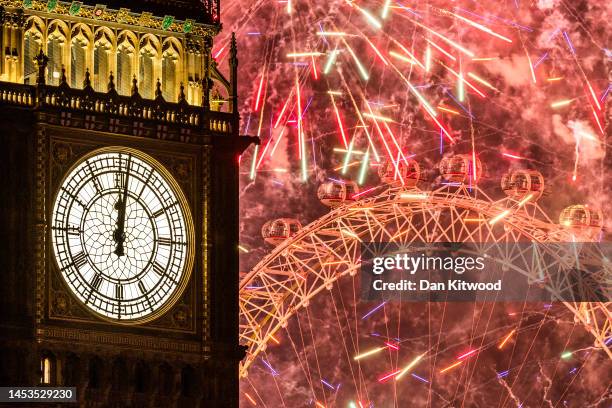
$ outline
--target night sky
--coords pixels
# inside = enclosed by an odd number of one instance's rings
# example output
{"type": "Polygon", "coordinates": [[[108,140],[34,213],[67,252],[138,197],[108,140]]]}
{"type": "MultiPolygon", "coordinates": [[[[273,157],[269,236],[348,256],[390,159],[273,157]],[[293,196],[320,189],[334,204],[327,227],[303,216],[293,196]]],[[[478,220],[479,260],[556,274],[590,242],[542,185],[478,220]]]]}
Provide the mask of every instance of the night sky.
{"type": "MultiPolygon", "coordinates": [[[[486,169],[479,185],[494,198],[503,198],[498,181],[509,169],[528,168],[543,172],[547,188],[539,203],[555,223],[564,206],[582,203],[602,210],[605,224],[600,239],[609,240],[611,200],[608,182],[611,160],[606,159],[605,104],[609,84],[611,3],[603,1],[413,1],[222,1],[224,28],[212,52],[225,70],[229,35],[235,30],[239,46],[242,133],[261,136],[261,145],[256,152],[252,146],[241,158],[241,270],[247,272],[273,248],[261,239],[260,227],[269,219],[291,216],[306,225],[329,211],[315,197],[319,184],[331,178],[358,180],[364,167],[362,191],[379,184],[377,165],[388,156],[413,155],[423,170],[420,188],[427,189],[440,180],[437,165],[443,156],[461,153],[477,155],[486,169]],[[370,159],[363,167],[364,155],[353,154],[347,173],[341,174],[347,148],[344,139],[358,152],[367,152],[370,159]],[[338,50],[336,59],[330,62],[333,51],[338,50]]],[[[276,407],[343,407],[362,406],[503,407],[610,407],[611,361],[603,351],[591,348],[594,340],[561,304],[389,304],[361,319],[378,304],[361,302],[353,294],[355,283],[348,277],[314,299],[278,335],[279,345],[273,344],[255,361],[242,385],[242,405],[276,407]],[[427,350],[427,356],[402,380],[378,380],[427,350]],[[391,342],[398,350],[388,348],[355,364],[354,355],[391,342]],[[458,366],[440,374],[441,370],[459,361],[457,357],[475,348],[479,350],[458,366]],[[513,330],[517,330],[500,351],[498,344],[513,330]]]]}

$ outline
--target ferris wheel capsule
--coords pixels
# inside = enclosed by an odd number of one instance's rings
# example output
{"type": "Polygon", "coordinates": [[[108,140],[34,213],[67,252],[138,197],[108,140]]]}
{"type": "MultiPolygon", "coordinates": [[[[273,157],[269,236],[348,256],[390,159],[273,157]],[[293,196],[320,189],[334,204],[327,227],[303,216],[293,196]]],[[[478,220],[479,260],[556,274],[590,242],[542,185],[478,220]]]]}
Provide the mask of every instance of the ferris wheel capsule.
{"type": "Polygon", "coordinates": [[[573,205],[565,208],[561,213],[559,219],[561,226],[572,231],[578,235],[584,235],[592,237],[596,236],[602,229],[603,225],[603,216],[601,211],[596,209],[591,208],[587,205],[573,205]]]}
{"type": "Polygon", "coordinates": [[[360,191],[356,183],[352,181],[330,180],[320,185],[317,193],[319,200],[326,205],[333,208],[356,201],[355,195],[360,191]]]}
{"type": "Polygon", "coordinates": [[[407,158],[405,160],[401,160],[396,164],[393,160],[387,159],[379,166],[378,173],[379,176],[384,183],[392,185],[402,185],[408,187],[415,187],[420,178],[420,167],[417,161],[407,158]]]}
{"type": "Polygon", "coordinates": [[[460,154],[452,156],[446,157],[441,160],[439,167],[440,172],[444,179],[450,182],[457,183],[465,183],[469,181],[473,184],[479,181],[483,172],[481,161],[476,157],[474,162],[472,155],[466,154],[460,154]]]}
{"type": "Polygon", "coordinates": [[[530,201],[535,201],[541,197],[544,191],[545,184],[543,175],[539,171],[520,169],[509,172],[504,175],[501,180],[501,187],[505,194],[510,197],[519,200],[523,199],[531,195],[530,201]]]}
{"type": "Polygon", "coordinates": [[[298,233],[302,226],[298,220],[289,218],[279,218],[281,219],[270,220],[263,225],[261,232],[263,237],[266,242],[272,245],[278,245],[287,239],[294,236],[298,233]]]}

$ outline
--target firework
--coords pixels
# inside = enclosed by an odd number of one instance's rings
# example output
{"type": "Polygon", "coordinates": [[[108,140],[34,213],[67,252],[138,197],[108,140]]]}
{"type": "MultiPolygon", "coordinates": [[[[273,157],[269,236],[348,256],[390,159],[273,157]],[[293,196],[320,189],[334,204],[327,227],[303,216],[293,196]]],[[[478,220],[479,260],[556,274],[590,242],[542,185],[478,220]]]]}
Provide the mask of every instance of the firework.
{"type": "MultiPolygon", "coordinates": [[[[487,182],[509,168],[539,166],[542,173],[555,175],[547,186],[560,193],[536,202],[532,193],[488,206],[486,213],[465,212],[459,216],[472,229],[504,230],[498,225],[539,208],[546,199],[556,204],[576,180],[582,191],[574,197],[589,200],[595,190],[599,201],[612,201],[601,189],[600,174],[606,173],[599,154],[606,147],[606,105],[610,88],[605,73],[600,72],[603,40],[590,11],[578,13],[570,3],[562,6],[551,2],[471,3],[469,11],[456,2],[332,1],[324,3],[292,1],[248,3],[249,15],[230,27],[247,41],[241,62],[247,81],[242,116],[243,133],[256,130],[262,144],[246,152],[242,164],[245,177],[245,202],[261,200],[265,209],[257,211],[247,203],[242,241],[247,264],[264,253],[252,231],[263,218],[286,213],[312,220],[311,214],[321,210],[318,202],[308,196],[317,182],[330,179],[352,181],[366,187],[351,198],[369,200],[346,211],[352,219],[364,214],[375,222],[376,194],[383,191],[373,171],[386,162],[396,170],[398,185],[405,184],[399,169],[412,154],[427,171],[418,186],[395,193],[408,204],[431,202],[427,184],[453,191],[463,183],[439,180],[431,165],[445,155],[461,153],[471,157],[468,187],[475,187],[482,177],[474,170],[477,158],[487,164],[487,182]]],[[[386,328],[395,305],[352,303],[338,294],[338,285],[328,285],[331,300],[326,303],[327,317],[310,318],[308,306],[278,303],[279,310],[295,307],[300,313],[289,325],[278,348],[296,346],[295,368],[304,370],[304,388],[310,394],[301,402],[274,402],[267,406],[381,406],[405,404],[405,385],[431,387],[425,404],[435,406],[455,398],[469,407],[470,397],[446,395],[434,381],[435,373],[445,375],[469,360],[469,380],[448,386],[453,389],[472,389],[481,372],[503,384],[511,377],[529,378],[519,367],[493,367],[489,358],[506,356],[527,365],[541,361],[540,356],[519,357],[530,337],[525,334],[522,311],[504,315],[512,322],[488,330],[482,343],[441,330],[440,337],[455,347],[474,345],[458,357],[449,354],[435,335],[436,323],[445,316],[435,313],[412,316],[403,309],[402,319],[415,326],[419,318],[431,324],[433,330],[413,333],[407,327],[386,328]],[[368,382],[378,387],[398,387],[396,400],[375,401],[368,382]],[[333,384],[351,384],[350,395],[341,395],[333,384]],[[336,370],[330,356],[349,361],[336,370]],[[429,350],[421,355],[402,355],[410,350],[429,350]],[[427,332],[429,344],[417,342],[427,332]],[[296,331],[295,319],[304,327],[296,331]]],[[[335,261],[331,258],[299,276],[307,287],[313,278],[341,269],[348,277],[350,265],[335,261]]],[[[328,227],[330,236],[338,236],[356,247],[363,233],[348,222],[328,227]]],[[[380,233],[389,240],[410,240],[415,231],[386,223],[380,233]]],[[[269,381],[276,378],[281,395],[291,383],[258,359],[257,367],[269,381]]],[[[577,360],[582,353],[554,350],[551,360],[577,360]]],[[[508,382],[503,395],[520,395],[523,384],[508,382]]],[[[214,54],[218,61],[227,56],[226,38],[214,54]]],[[[307,252],[310,245],[302,242],[287,246],[307,252]]],[[[587,2],[594,10],[603,11],[594,2],[587,2]]],[[[445,382],[462,376],[444,375],[445,382]]],[[[575,393],[578,382],[566,387],[575,393]]],[[[285,376],[285,366],[275,363],[285,376]]],[[[253,394],[261,405],[265,398],[253,394]]],[[[352,295],[359,299],[359,285],[352,295]]],[[[301,284],[289,290],[303,291],[301,284]]],[[[581,311],[583,321],[592,318],[581,311]]],[[[280,338],[270,338],[270,346],[280,338]]]]}
{"type": "Polygon", "coordinates": [[[397,381],[414,367],[416,366],[419,361],[423,358],[425,354],[422,354],[418,356],[413,360],[404,368],[397,374],[396,379],[397,381]]]}
{"type": "Polygon", "coordinates": [[[498,349],[500,349],[501,350],[504,346],[514,334],[516,332],[516,328],[515,330],[512,330],[509,334],[505,336],[501,343],[498,345],[498,349]]]}

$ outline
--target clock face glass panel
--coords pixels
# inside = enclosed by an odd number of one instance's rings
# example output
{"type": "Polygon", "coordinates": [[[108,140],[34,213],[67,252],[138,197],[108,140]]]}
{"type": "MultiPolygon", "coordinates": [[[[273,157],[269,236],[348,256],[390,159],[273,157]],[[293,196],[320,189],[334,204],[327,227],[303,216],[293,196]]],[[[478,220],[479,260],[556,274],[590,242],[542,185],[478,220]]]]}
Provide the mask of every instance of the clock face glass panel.
{"type": "Polygon", "coordinates": [[[91,310],[104,317],[120,321],[146,319],[159,313],[181,293],[190,272],[192,247],[192,222],[182,193],[162,166],[146,155],[131,149],[118,148],[99,151],[87,156],[71,170],[60,186],[54,205],[51,228],[54,253],[61,273],[70,290],[91,310]]]}

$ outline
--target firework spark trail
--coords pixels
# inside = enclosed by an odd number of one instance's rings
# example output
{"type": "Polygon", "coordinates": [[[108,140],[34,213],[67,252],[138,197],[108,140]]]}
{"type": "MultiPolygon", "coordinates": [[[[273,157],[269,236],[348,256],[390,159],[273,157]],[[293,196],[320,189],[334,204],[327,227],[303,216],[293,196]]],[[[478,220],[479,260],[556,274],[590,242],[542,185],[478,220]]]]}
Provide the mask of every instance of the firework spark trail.
{"type": "Polygon", "coordinates": [[[342,140],[343,143],[345,148],[348,148],[348,144],[344,129],[344,126],[339,112],[334,99],[334,94],[330,92],[328,92],[330,96],[334,110],[339,128],[342,140]]]}
{"type": "Polygon", "coordinates": [[[502,341],[497,348],[501,350],[504,346],[510,339],[514,334],[516,331],[516,329],[513,329],[502,341]]]}
{"type": "MultiPolygon", "coordinates": [[[[345,39],[342,39],[348,50],[353,58],[362,77],[366,77],[368,76],[363,65],[359,61],[359,59],[353,50],[350,46],[345,39]]],[[[424,102],[426,111],[430,113],[432,116],[436,116],[435,111],[424,99],[416,90],[417,89],[411,87],[411,89],[417,97],[422,102],[424,102]]],[[[412,53],[399,43],[395,39],[391,38],[395,44],[400,46],[409,56],[423,68],[425,68],[416,57],[412,53]]],[[[307,56],[322,55],[321,53],[315,52],[311,52],[301,53],[295,52],[287,55],[296,56],[307,56]]],[[[465,83],[472,88],[481,95],[484,96],[483,94],[474,87],[460,75],[459,78],[459,84],[465,83]]],[[[444,127],[440,125],[435,118],[434,119],[448,137],[451,138],[447,131],[446,132],[444,127]]],[[[303,141],[301,141],[298,149],[301,159],[302,147],[303,141]]],[[[261,87],[261,83],[256,100],[258,105],[259,103],[261,87]]],[[[375,46],[376,52],[386,64],[386,62],[375,46]]],[[[305,177],[304,166],[302,164],[302,177],[305,177]]],[[[369,39],[364,36],[365,40],[371,45],[373,45],[369,39]]],[[[298,134],[302,133],[301,132],[301,126],[298,126],[298,134]]],[[[448,68],[453,72],[454,72],[449,66],[448,68]]],[[[408,84],[410,86],[412,85],[409,82],[408,84]]],[[[368,129],[367,128],[364,124],[364,128],[368,129]]],[[[261,76],[262,80],[263,80],[263,75],[261,76]]],[[[300,141],[303,139],[299,137],[300,141]]],[[[454,44],[451,41],[450,44],[454,44]]],[[[335,49],[332,53],[335,53],[335,49]]],[[[362,33],[359,34],[363,35],[362,33]]],[[[277,124],[278,126],[278,119],[277,124]]]]}
{"type": "MultiPolygon", "coordinates": [[[[365,69],[361,63],[350,45],[346,41],[345,39],[342,39],[348,50],[352,56],[355,61],[360,72],[363,78],[367,76],[365,69]]],[[[426,112],[427,111],[435,117],[435,110],[429,106],[422,96],[415,89],[411,87],[411,89],[420,101],[425,103],[426,112]]],[[[421,67],[425,68],[412,53],[400,44],[394,39],[392,39],[395,43],[400,45],[402,49],[416,61],[421,67]]],[[[323,54],[316,52],[311,52],[301,53],[295,52],[287,55],[296,56],[300,56],[307,55],[311,56],[323,54]]],[[[259,88],[258,93],[256,100],[256,106],[258,106],[260,98],[261,90],[263,82],[264,75],[262,74],[259,88]]],[[[439,124],[435,118],[434,119],[436,122],[442,129],[445,134],[450,138],[452,137],[446,132],[444,127],[439,124]]],[[[459,83],[467,82],[468,86],[475,89],[469,82],[465,81],[461,76],[459,83]]],[[[377,53],[386,64],[386,62],[378,50],[374,47],[377,53]]],[[[301,146],[304,142],[302,140],[298,149],[301,155],[302,150],[301,146]]],[[[302,164],[302,177],[305,177],[304,166],[302,164]]],[[[302,133],[301,126],[298,126],[298,134],[302,133]]],[[[451,41],[446,41],[450,44],[456,46],[457,44],[451,41]]],[[[373,45],[367,37],[363,37],[369,42],[369,44],[373,45]]],[[[431,28],[423,27],[425,28],[431,31],[431,28]]],[[[279,121],[277,120],[276,126],[278,126],[279,121]]],[[[331,53],[335,54],[336,49],[331,53]]],[[[435,46],[436,44],[428,40],[435,46]]],[[[443,36],[439,38],[447,38],[443,36]]],[[[479,92],[477,88],[475,92],[479,92]]],[[[412,85],[408,83],[409,87],[412,85]]],[[[375,155],[377,154],[375,151],[375,155]]],[[[482,93],[479,94],[483,95],[482,93]]],[[[299,116],[298,119],[299,122],[299,116]]]]}
{"type": "MultiPolygon", "coordinates": [[[[269,62],[257,65],[247,77],[252,85],[242,118],[250,117],[259,135],[267,135],[269,110],[275,112],[273,128],[282,127],[255,149],[251,174],[262,173],[256,185],[277,185],[275,169],[285,168],[280,190],[293,198],[302,197],[294,185],[306,177],[312,181],[334,177],[332,169],[342,170],[343,176],[371,184],[368,162],[364,157],[368,151],[374,164],[387,160],[399,164],[398,154],[408,151],[427,164],[433,163],[431,139],[435,139],[435,152],[439,154],[439,134],[456,143],[446,145],[444,153],[463,152],[486,159],[496,155],[507,159],[503,165],[494,164],[495,176],[508,163],[520,166],[544,164],[555,189],[566,192],[565,180],[578,180],[586,192],[597,180],[588,180],[593,164],[589,146],[605,135],[603,104],[609,87],[596,72],[584,38],[592,35],[588,30],[575,30],[571,23],[541,23],[536,6],[520,2],[516,10],[497,9],[491,5],[474,4],[471,11],[440,0],[435,6],[447,14],[437,12],[428,4],[415,7],[387,1],[361,2],[331,1],[323,7],[312,1],[291,0],[280,4],[258,1],[248,7],[248,15],[237,19],[236,32],[249,35],[248,42],[268,47],[269,39],[278,38],[277,46],[264,54],[269,62]],[[569,120],[593,125],[582,134],[570,130],[574,140],[559,142],[560,131],[550,123],[560,117],[559,128],[565,129],[569,120]],[[256,25],[258,10],[280,10],[282,18],[256,25]],[[383,112],[368,101],[400,106],[383,112]],[[308,100],[313,102],[306,119],[301,104],[308,100]],[[529,146],[535,146],[552,160],[535,155],[529,146]],[[464,86],[465,102],[460,101],[456,89],[464,86]],[[486,134],[503,139],[493,145],[486,134]],[[332,155],[332,148],[344,148],[343,154],[332,155]],[[287,58],[292,53],[303,57],[287,58]]],[[[303,199],[298,209],[290,209],[278,201],[269,212],[284,211],[299,212],[313,203],[303,199]]],[[[226,37],[215,52],[218,62],[227,57],[226,37]]],[[[254,239],[246,247],[250,249],[249,257],[263,253],[254,239]]],[[[362,379],[354,379],[362,389],[357,394],[360,401],[367,390],[362,379]]],[[[513,335],[505,341],[514,348],[519,340],[513,335]]],[[[505,348],[500,337],[495,347],[505,348]]],[[[494,222],[501,224],[507,213],[494,222]]],[[[454,376],[450,369],[443,378],[454,376]]]]}
{"type": "Polygon", "coordinates": [[[351,92],[349,86],[346,82],[343,75],[341,76],[342,84],[349,96],[351,101],[359,120],[360,125],[363,126],[363,130],[366,135],[368,141],[370,146],[371,147],[377,162],[380,162],[381,160],[374,143],[367,125],[366,125],[357,103],[356,102],[351,92]]]}

